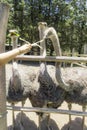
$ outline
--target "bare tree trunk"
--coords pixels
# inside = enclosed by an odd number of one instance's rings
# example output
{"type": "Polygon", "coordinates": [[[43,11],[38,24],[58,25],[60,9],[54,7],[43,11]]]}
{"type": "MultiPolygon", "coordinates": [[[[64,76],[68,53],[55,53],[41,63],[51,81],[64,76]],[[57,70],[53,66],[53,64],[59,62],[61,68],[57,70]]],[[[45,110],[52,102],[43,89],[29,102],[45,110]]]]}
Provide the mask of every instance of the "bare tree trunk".
{"type": "MultiPolygon", "coordinates": [[[[5,66],[0,66],[0,130],[7,130],[6,114],[6,86],[5,81],[6,83],[5,74],[5,66]]],[[[6,32],[8,19],[9,7],[7,4],[1,3],[0,6],[0,53],[3,53],[5,50],[5,44],[6,32]]]]}

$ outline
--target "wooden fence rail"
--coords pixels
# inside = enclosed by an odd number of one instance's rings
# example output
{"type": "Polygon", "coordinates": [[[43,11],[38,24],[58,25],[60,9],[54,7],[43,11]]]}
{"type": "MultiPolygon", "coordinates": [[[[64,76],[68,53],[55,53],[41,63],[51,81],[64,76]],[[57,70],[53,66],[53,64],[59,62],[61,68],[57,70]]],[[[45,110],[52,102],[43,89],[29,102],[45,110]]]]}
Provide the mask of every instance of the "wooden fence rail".
{"type": "Polygon", "coordinates": [[[70,111],[71,110],[58,109],[50,108],[46,108],[32,107],[21,107],[17,106],[11,107],[12,106],[7,106],[7,110],[21,111],[30,112],[36,112],[49,113],[55,113],[59,114],[57,113],[62,114],[66,114],[80,116],[87,116],[87,112],[84,112],[72,110],[70,111]]]}
{"type": "Polygon", "coordinates": [[[87,63],[87,58],[85,57],[74,57],[60,56],[44,56],[46,57],[42,56],[38,56],[26,55],[19,55],[21,56],[17,56],[15,59],[19,60],[30,61],[43,61],[56,62],[56,61],[59,62],[70,62],[68,63],[77,62],[82,62],[87,63]]]}

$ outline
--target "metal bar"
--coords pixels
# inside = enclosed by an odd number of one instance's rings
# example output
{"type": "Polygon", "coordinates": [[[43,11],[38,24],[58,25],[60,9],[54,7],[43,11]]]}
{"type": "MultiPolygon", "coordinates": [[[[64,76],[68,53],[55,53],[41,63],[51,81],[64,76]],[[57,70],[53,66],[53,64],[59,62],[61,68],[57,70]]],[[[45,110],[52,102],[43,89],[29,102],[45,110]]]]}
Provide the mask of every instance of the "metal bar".
{"type": "Polygon", "coordinates": [[[61,62],[71,62],[69,63],[76,62],[82,62],[87,63],[87,58],[81,57],[74,57],[60,56],[44,56],[46,57],[40,56],[36,56],[28,55],[30,56],[26,55],[22,56],[24,55],[19,55],[21,56],[17,56],[15,59],[19,60],[30,61],[43,61],[56,62],[56,61],[61,62]]]}
{"type": "Polygon", "coordinates": [[[11,110],[14,109],[15,111],[19,111],[32,112],[40,112],[44,113],[42,112],[47,113],[53,113],[66,114],[74,115],[79,116],[87,116],[87,112],[76,111],[72,110],[68,110],[58,109],[49,108],[45,108],[31,107],[23,107],[15,106],[12,108],[11,106],[7,106],[7,110],[11,110]]]}

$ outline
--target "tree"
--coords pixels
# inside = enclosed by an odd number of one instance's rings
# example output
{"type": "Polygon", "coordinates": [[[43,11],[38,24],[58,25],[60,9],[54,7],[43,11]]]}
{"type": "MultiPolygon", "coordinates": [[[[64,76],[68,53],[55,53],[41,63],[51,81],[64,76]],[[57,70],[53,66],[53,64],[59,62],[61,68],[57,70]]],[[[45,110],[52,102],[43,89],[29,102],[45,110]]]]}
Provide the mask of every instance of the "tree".
{"type": "MultiPolygon", "coordinates": [[[[87,34],[86,36],[87,28],[87,18],[86,13],[87,9],[86,4],[86,0],[47,0],[49,1],[45,0],[17,0],[11,1],[13,0],[8,0],[9,1],[8,2],[11,6],[10,17],[9,19],[8,30],[11,29],[15,28],[20,32],[20,36],[21,36],[27,40],[28,40],[31,42],[33,42],[39,40],[37,24],[38,22],[43,21],[47,22],[49,26],[53,26],[56,30],[59,36],[59,37],[61,44],[62,50],[71,50],[74,48],[80,53],[82,53],[82,49],[87,40],[87,34]]],[[[47,50],[51,49],[51,51],[53,47],[52,46],[47,50]]],[[[49,41],[48,44],[50,45],[49,41]]],[[[8,1],[6,0],[4,0],[4,1],[8,1]]]]}

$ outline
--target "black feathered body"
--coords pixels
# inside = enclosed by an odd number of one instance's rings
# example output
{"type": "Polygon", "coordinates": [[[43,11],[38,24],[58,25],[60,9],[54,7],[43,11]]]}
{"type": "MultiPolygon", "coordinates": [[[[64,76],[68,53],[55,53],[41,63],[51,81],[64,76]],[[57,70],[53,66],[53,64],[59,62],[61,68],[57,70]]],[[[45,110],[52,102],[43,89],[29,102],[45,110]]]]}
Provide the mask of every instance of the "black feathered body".
{"type": "Polygon", "coordinates": [[[14,62],[12,66],[12,75],[9,80],[8,88],[7,101],[10,102],[15,102],[15,103],[19,101],[22,101],[26,99],[26,97],[27,96],[23,95],[24,89],[21,79],[21,74],[19,72],[18,67],[16,62],[14,62]]]}
{"type": "Polygon", "coordinates": [[[27,91],[27,95],[28,95],[30,100],[33,107],[46,107],[55,108],[59,107],[64,100],[65,96],[65,91],[61,88],[60,88],[58,83],[57,82],[55,76],[55,66],[50,66],[52,65],[45,66],[43,62],[40,66],[40,70],[38,74],[31,74],[29,83],[29,89],[27,91]]]}
{"type": "Polygon", "coordinates": [[[87,72],[86,68],[76,67],[72,68],[68,68],[64,70],[66,71],[63,72],[64,76],[63,74],[64,77],[64,80],[72,87],[72,91],[70,91],[66,92],[65,101],[69,103],[75,103],[81,105],[86,105],[87,103],[87,72]]]}

